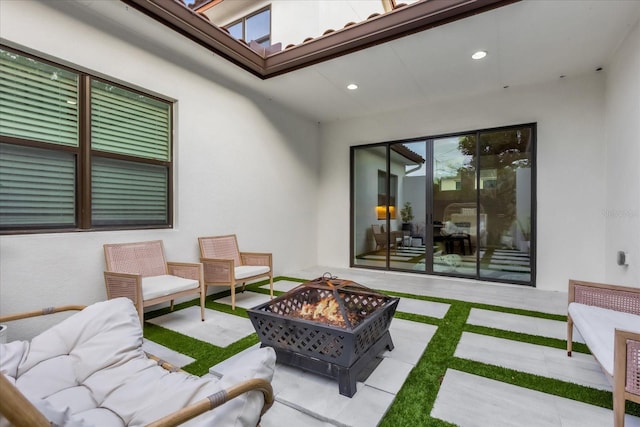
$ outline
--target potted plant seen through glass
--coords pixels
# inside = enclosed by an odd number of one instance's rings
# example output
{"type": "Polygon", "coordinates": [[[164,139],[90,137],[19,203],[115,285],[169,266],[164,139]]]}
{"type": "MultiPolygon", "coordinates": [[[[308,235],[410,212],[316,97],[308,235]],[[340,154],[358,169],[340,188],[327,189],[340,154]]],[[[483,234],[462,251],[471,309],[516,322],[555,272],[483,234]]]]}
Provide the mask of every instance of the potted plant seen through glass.
{"type": "Polygon", "coordinates": [[[414,216],[412,211],[412,207],[410,202],[405,202],[404,206],[400,211],[402,222],[402,230],[412,232],[412,226],[411,221],[413,220],[414,216]]]}

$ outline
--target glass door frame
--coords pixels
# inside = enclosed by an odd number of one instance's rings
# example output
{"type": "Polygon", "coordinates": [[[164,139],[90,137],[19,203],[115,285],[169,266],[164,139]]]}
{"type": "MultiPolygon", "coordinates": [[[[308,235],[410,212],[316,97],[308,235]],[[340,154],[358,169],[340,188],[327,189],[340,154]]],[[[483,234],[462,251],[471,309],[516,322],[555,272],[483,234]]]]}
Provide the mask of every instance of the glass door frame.
{"type": "MultiPolygon", "coordinates": [[[[350,147],[350,216],[349,263],[350,267],[390,271],[410,272],[412,273],[454,277],[483,281],[524,285],[536,287],[536,243],[537,229],[536,214],[537,210],[536,199],[536,168],[537,123],[525,123],[523,124],[474,130],[416,138],[353,146],[350,147]],[[503,279],[496,277],[481,276],[480,250],[476,250],[476,258],[475,275],[464,275],[448,272],[435,272],[433,263],[434,253],[433,245],[434,241],[434,169],[433,165],[434,151],[434,141],[438,139],[457,137],[464,135],[476,135],[475,156],[479,166],[481,159],[481,149],[480,136],[489,133],[515,130],[525,128],[530,128],[530,185],[530,245],[529,254],[530,280],[526,281],[514,279],[503,279]],[[354,231],[355,221],[355,209],[354,202],[357,188],[354,175],[356,150],[374,147],[386,147],[386,194],[389,194],[391,163],[390,153],[392,144],[405,144],[423,141],[426,145],[426,160],[425,165],[427,175],[425,179],[426,214],[425,223],[425,270],[417,270],[390,267],[390,249],[387,245],[385,266],[379,266],[359,265],[355,263],[354,231]]],[[[481,180],[480,167],[476,167],[475,174],[475,183],[476,187],[475,198],[476,206],[481,206],[481,180]]],[[[391,237],[391,222],[388,207],[385,222],[385,227],[388,241],[391,237]]],[[[481,214],[480,209],[475,209],[477,230],[481,222],[481,214]]],[[[476,236],[476,245],[480,241],[476,236]]]]}

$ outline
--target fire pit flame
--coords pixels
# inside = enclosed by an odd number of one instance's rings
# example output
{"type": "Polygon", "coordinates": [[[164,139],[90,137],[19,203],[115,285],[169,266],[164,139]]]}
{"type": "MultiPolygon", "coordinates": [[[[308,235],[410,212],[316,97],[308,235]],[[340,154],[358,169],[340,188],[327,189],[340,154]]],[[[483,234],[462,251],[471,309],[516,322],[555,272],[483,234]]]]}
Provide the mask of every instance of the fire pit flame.
{"type": "MultiPolygon", "coordinates": [[[[305,303],[300,309],[293,312],[292,315],[307,320],[311,320],[343,328],[347,326],[341,311],[339,304],[333,296],[328,296],[315,303],[305,303]]],[[[359,319],[358,319],[357,313],[348,312],[349,322],[352,326],[358,323],[359,319]]]]}

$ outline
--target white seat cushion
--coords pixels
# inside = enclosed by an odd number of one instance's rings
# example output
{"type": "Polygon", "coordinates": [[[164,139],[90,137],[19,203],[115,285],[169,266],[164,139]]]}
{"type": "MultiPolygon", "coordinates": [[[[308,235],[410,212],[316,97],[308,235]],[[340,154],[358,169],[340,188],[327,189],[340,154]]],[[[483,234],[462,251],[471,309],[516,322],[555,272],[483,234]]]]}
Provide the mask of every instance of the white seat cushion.
{"type": "Polygon", "coordinates": [[[568,307],[568,311],[572,318],[576,327],[584,339],[591,352],[609,375],[613,376],[614,358],[614,343],[615,329],[618,329],[635,332],[640,332],[640,316],[628,313],[572,302],[568,307]]]}
{"type": "Polygon", "coordinates": [[[144,277],[142,280],[142,291],[144,300],[148,300],[169,295],[175,293],[192,289],[195,289],[199,287],[199,282],[196,280],[183,278],[170,275],[161,275],[159,276],[144,277]]]}
{"type": "Polygon", "coordinates": [[[256,266],[245,265],[239,266],[234,268],[234,272],[236,280],[254,276],[268,273],[271,269],[267,266],[256,266]]]}

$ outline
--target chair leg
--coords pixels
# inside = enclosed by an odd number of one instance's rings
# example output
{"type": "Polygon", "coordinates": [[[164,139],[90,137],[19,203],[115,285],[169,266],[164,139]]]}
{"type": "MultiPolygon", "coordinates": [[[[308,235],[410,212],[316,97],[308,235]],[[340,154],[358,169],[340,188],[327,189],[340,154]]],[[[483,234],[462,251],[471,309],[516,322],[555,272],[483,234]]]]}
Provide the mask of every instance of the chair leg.
{"type": "Polygon", "coordinates": [[[567,354],[570,358],[572,354],[572,346],[573,326],[573,322],[570,315],[567,315],[567,354]]]}
{"type": "Polygon", "coordinates": [[[613,395],[613,403],[614,423],[614,427],[624,427],[625,407],[625,402],[624,395],[620,393],[614,392],[613,395]]]}
{"type": "Polygon", "coordinates": [[[170,303],[170,311],[173,311],[174,309],[174,300],[171,300],[170,303]]]}
{"type": "Polygon", "coordinates": [[[200,294],[201,317],[201,320],[204,321],[205,319],[204,315],[205,311],[205,303],[207,286],[205,285],[201,291],[200,294]]]}
{"type": "Polygon", "coordinates": [[[138,303],[136,308],[140,319],[141,326],[145,325],[144,324],[144,310],[143,305],[142,303],[138,303]]]}
{"type": "Polygon", "coordinates": [[[234,280],[231,284],[231,294],[232,310],[235,310],[235,286],[236,284],[234,280]]]}
{"type": "Polygon", "coordinates": [[[273,277],[271,272],[269,276],[270,292],[270,297],[272,300],[274,296],[273,291],[273,277]]]}

